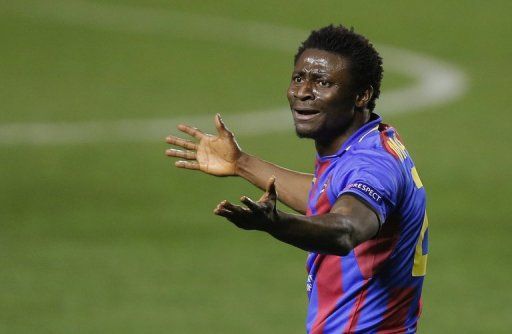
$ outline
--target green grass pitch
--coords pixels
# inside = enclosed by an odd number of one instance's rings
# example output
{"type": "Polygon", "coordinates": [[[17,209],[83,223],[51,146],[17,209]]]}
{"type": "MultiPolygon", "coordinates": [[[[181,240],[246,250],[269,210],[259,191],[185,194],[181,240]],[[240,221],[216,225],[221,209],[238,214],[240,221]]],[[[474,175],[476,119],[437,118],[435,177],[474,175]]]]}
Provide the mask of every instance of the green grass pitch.
{"type": "MultiPolygon", "coordinates": [[[[285,92],[291,71],[294,48],[279,50],[231,41],[222,32],[223,22],[233,20],[309,30],[333,22],[352,26],[376,43],[403,48],[454,64],[467,74],[469,87],[465,95],[457,100],[398,115],[384,116],[385,121],[397,127],[416,163],[427,190],[430,227],[430,249],[420,333],[509,333],[512,327],[511,248],[508,241],[512,233],[510,195],[512,175],[510,94],[512,46],[510,39],[512,6],[509,1],[349,1],[184,1],[86,0],[54,1],[0,0],[0,125],[16,123],[104,122],[125,119],[150,119],[222,114],[229,126],[230,117],[248,111],[286,107],[285,92]],[[205,37],[188,27],[204,16],[216,19],[217,38],[205,37]],[[165,21],[170,13],[179,13],[180,31],[174,21],[165,21]],[[133,17],[142,19],[136,26],[125,23],[133,17]]],[[[0,143],[0,333],[301,333],[306,310],[304,252],[280,243],[263,234],[240,231],[211,213],[216,204],[224,199],[237,200],[241,194],[257,197],[261,193],[239,179],[213,177],[176,169],[164,155],[164,134],[155,134],[154,141],[107,141],[42,145],[0,143]]],[[[291,168],[312,171],[314,149],[309,141],[296,139],[292,130],[251,136],[237,133],[243,149],[291,168]]],[[[409,86],[410,79],[392,71],[385,71],[384,91],[409,86]]],[[[166,124],[171,133],[177,124],[166,124]]]]}

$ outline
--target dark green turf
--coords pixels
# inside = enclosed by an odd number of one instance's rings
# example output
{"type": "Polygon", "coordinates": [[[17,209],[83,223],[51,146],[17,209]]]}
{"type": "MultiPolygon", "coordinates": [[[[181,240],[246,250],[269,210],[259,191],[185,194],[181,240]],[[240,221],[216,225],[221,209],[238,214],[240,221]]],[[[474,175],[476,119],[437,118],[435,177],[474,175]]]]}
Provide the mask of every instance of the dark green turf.
{"type": "MultiPolygon", "coordinates": [[[[257,198],[259,192],[238,179],[219,179],[175,169],[163,155],[164,143],[94,144],[42,146],[0,146],[0,333],[302,333],[306,306],[304,287],[304,253],[256,232],[240,232],[210,212],[224,198],[235,200],[243,193],[257,198]]],[[[398,128],[414,158],[429,196],[430,252],[424,295],[424,314],[420,323],[420,333],[508,333],[512,327],[510,247],[507,240],[512,233],[510,195],[512,173],[510,96],[512,46],[510,39],[512,7],[508,1],[386,1],[356,2],[324,1],[264,2],[228,1],[202,2],[145,0],[143,7],[182,11],[308,29],[339,21],[352,25],[375,41],[432,55],[458,65],[468,74],[470,89],[462,99],[416,113],[384,118],[398,128]]],[[[163,35],[116,32],[25,16],[12,9],[14,2],[0,1],[0,100],[2,104],[0,122],[22,122],[139,119],[220,112],[228,115],[247,110],[286,106],[285,94],[294,50],[284,52],[163,35]]],[[[241,145],[251,152],[295,169],[311,171],[313,159],[312,143],[294,138],[292,130],[280,134],[250,137],[239,134],[241,145]]],[[[388,89],[409,84],[409,79],[389,71],[383,85],[388,89]]],[[[143,6],[139,0],[110,0],[103,3],[143,6]]]]}

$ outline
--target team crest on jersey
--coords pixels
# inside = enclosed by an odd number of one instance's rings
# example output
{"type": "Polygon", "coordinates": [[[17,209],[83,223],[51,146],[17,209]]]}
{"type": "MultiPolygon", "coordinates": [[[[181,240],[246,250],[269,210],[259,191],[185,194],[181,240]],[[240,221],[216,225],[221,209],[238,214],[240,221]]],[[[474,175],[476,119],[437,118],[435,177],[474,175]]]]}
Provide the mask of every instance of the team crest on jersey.
{"type": "Polygon", "coordinates": [[[313,277],[310,273],[307,278],[306,287],[306,292],[308,292],[308,293],[312,290],[313,286],[313,277]]]}
{"type": "Polygon", "coordinates": [[[324,192],[326,191],[324,190],[326,190],[328,186],[328,182],[324,183],[320,191],[320,194],[324,192]]]}
{"type": "MultiPolygon", "coordinates": [[[[318,194],[320,194],[324,193],[327,189],[332,178],[332,175],[330,175],[326,181],[324,183],[318,192],[318,194]]],[[[313,179],[313,186],[316,183],[317,179],[316,177],[314,178],[313,179]]]]}

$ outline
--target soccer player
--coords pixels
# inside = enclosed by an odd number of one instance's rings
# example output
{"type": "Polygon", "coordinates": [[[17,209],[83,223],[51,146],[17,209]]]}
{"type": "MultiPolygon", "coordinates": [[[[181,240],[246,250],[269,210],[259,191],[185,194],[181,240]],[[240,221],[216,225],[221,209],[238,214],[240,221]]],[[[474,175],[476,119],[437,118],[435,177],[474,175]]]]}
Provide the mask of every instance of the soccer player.
{"type": "Polygon", "coordinates": [[[308,251],[306,288],[309,300],[306,328],[308,333],[415,333],[421,310],[421,291],[426,268],[428,236],[428,224],[425,211],[425,191],[412,160],[394,128],[382,123],[380,117],[373,112],[379,94],[383,70],[381,57],[366,38],[342,26],[327,26],[311,33],[299,48],[295,58],[291,82],[287,93],[297,136],[314,139],[317,154],[314,175],[292,171],[262,160],[243,151],[218,114],[214,117],[218,135],[208,135],[187,125],[178,125],[180,130],[196,139],[192,141],[173,136],[167,137],[167,142],[181,148],[166,150],[167,155],[184,159],[174,163],[177,167],[201,171],[216,176],[240,176],[267,192],[257,201],[242,196],[243,207],[224,200],[215,208],[214,213],[225,218],[242,229],[263,231],[284,242],[308,251]],[[301,214],[288,214],[277,209],[276,203],[278,199],[301,214]]]}

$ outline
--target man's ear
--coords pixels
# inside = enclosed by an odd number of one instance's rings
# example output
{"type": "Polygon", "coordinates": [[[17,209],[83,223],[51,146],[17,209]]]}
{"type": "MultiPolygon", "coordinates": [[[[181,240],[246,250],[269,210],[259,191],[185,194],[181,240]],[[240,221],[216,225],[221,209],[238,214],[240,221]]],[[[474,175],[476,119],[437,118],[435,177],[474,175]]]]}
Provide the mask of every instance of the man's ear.
{"type": "Polygon", "coordinates": [[[373,88],[370,84],[370,86],[360,94],[356,95],[355,105],[358,109],[362,109],[364,110],[371,99],[373,95],[373,88]]]}

